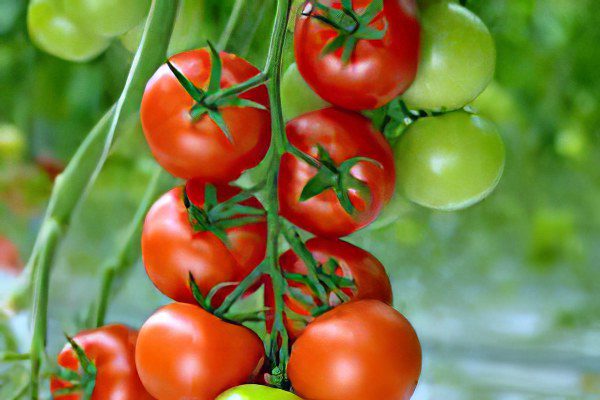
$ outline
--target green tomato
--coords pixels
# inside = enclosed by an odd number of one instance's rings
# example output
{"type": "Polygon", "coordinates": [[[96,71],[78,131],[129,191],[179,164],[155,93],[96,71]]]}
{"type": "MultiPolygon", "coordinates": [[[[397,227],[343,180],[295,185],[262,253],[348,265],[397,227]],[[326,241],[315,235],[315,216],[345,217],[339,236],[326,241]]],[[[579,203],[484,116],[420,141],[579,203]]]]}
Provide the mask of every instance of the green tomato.
{"type": "Polygon", "coordinates": [[[503,171],[505,159],[505,150],[503,142],[494,124],[483,118],[461,111],[457,111],[439,116],[422,118],[409,126],[398,142],[395,150],[396,158],[398,186],[404,193],[408,199],[420,205],[435,209],[446,210],[455,210],[465,208],[478,202],[491,193],[498,183],[503,171]]]}
{"type": "Polygon", "coordinates": [[[53,0],[32,0],[29,4],[27,20],[29,34],[33,42],[41,49],[57,57],[70,61],[84,62],[94,58],[106,50],[110,43],[108,39],[83,30],[65,15],[60,4],[53,0]]]}
{"type": "Polygon", "coordinates": [[[24,135],[16,126],[9,124],[0,124],[0,164],[7,163],[14,163],[22,160],[25,152],[25,147],[26,147],[24,135]]]}
{"type": "Polygon", "coordinates": [[[218,396],[216,400],[302,400],[301,398],[289,392],[282,390],[260,385],[252,384],[238,386],[227,391],[218,396]]]}
{"type": "Polygon", "coordinates": [[[487,87],[494,75],[496,59],[495,45],[490,33],[485,24],[472,12],[458,4],[446,1],[434,4],[424,10],[422,14],[422,24],[423,34],[420,64],[415,82],[402,96],[410,108],[432,110],[453,110],[461,108],[472,101],[487,87]]]}
{"type": "Polygon", "coordinates": [[[306,113],[328,107],[328,103],[317,95],[308,85],[301,76],[295,63],[293,63],[288,68],[282,77],[281,90],[283,115],[285,120],[288,121],[306,113]]]}
{"type": "Polygon", "coordinates": [[[150,6],[150,0],[62,0],[64,9],[66,14],[70,19],[90,32],[105,37],[112,37],[120,35],[128,31],[140,23],[147,14],[150,6]]]}

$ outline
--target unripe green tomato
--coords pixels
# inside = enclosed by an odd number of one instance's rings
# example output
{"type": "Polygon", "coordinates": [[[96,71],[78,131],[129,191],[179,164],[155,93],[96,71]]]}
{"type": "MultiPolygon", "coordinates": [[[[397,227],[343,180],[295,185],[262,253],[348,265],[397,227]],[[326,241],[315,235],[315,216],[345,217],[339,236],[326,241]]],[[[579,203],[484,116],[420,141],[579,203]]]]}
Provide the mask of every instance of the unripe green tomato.
{"type": "Polygon", "coordinates": [[[493,39],[485,24],[472,12],[458,4],[446,1],[431,5],[422,12],[422,24],[423,34],[420,64],[416,79],[410,88],[403,94],[403,98],[409,107],[413,109],[440,110],[453,110],[461,108],[472,101],[485,89],[492,79],[495,71],[496,53],[493,39]]]}
{"type": "Polygon", "coordinates": [[[29,34],[33,42],[41,49],[57,57],[70,61],[84,62],[94,58],[106,50],[110,43],[109,39],[85,31],[66,16],[59,1],[55,0],[32,0],[29,4],[27,20],[29,34]]]}
{"type": "Polygon", "coordinates": [[[110,38],[125,33],[140,23],[144,18],[148,12],[150,5],[150,0],[62,0],[65,13],[70,19],[88,31],[98,35],[110,38]]]}
{"type": "Polygon", "coordinates": [[[329,106],[327,102],[318,96],[308,85],[301,76],[295,63],[293,63],[287,69],[282,78],[281,88],[282,104],[282,108],[284,119],[288,121],[306,113],[325,108],[329,106]]]}
{"type": "Polygon", "coordinates": [[[503,142],[494,124],[483,118],[462,111],[458,111],[439,116],[422,118],[411,125],[399,140],[395,150],[398,186],[409,200],[426,207],[443,210],[455,210],[465,208],[481,200],[491,193],[498,183],[503,171],[505,159],[505,150],[503,142]]]}
{"type": "Polygon", "coordinates": [[[0,124],[0,164],[9,163],[14,163],[22,160],[25,150],[26,145],[23,133],[15,126],[10,124],[0,124]]]}
{"type": "Polygon", "coordinates": [[[301,398],[289,392],[282,390],[260,385],[252,384],[238,386],[227,391],[218,396],[216,400],[302,400],[301,398]]]}

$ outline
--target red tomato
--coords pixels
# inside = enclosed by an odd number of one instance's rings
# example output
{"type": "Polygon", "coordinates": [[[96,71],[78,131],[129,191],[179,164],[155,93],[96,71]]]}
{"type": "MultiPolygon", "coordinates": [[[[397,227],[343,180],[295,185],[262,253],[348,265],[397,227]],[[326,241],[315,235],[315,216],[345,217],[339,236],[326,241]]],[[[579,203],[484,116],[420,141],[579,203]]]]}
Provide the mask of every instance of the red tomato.
{"type": "MultiPolygon", "coordinates": [[[[123,325],[108,325],[100,328],[84,331],[72,338],[82,349],[97,369],[96,382],[91,400],[106,400],[110,399],[129,400],[137,400],[152,399],[143,386],[137,374],[135,363],[135,351],[137,336],[137,331],[123,325]]],[[[58,361],[59,366],[78,372],[79,368],[79,362],[76,355],[71,346],[67,344],[58,356],[58,361]]],[[[71,386],[70,384],[57,378],[53,377],[50,383],[50,387],[53,394],[59,390],[71,386]]],[[[53,395],[55,400],[79,400],[82,396],[78,393],[66,395],[53,395]]]]}
{"type": "Polygon", "coordinates": [[[358,162],[351,170],[351,174],[368,186],[370,194],[361,194],[356,190],[350,189],[350,200],[357,209],[352,216],[343,208],[332,189],[328,189],[314,197],[300,202],[300,196],[304,187],[317,173],[317,169],[289,153],[284,154],[281,161],[278,187],[279,193],[280,213],[294,224],[318,236],[329,237],[339,237],[347,235],[373,222],[384,206],[393,196],[395,184],[395,175],[393,153],[388,143],[381,133],[376,130],[368,119],[359,114],[334,108],[327,108],[303,115],[289,122],[286,127],[287,136],[291,144],[301,151],[318,159],[318,145],[322,146],[339,166],[342,162],[355,157],[367,157],[381,164],[377,165],[367,161],[358,162]]]}
{"type": "Polygon", "coordinates": [[[264,361],[264,351],[263,344],[258,336],[246,327],[225,322],[197,306],[183,303],[173,303],[160,309],[144,323],[140,331],[136,352],[136,362],[140,378],[149,393],[158,399],[165,400],[191,399],[196,400],[212,400],[227,389],[249,382],[256,376],[264,361]]]}
{"type": "Polygon", "coordinates": [[[300,397],[313,400],[408,400],[414,392],[420,375],[421,365],[421,348],[417,335],[408,321],[398,312],[384,303],[374,300],[363,300],[344,304],[315,319],[293,345],[287,373],[295,390],[300,397]]]}
{"type": "Polygon", "coordinates": [[[0,270],[2,270],[15,275],[21,272],[23,268],[23,263],[20,257],[18,248],[16,247],[14,243],[7,238],[0,235],[0,270]]]}
{"type": "MultiPolygon", "coordinates": [[[[360,248],[343,241],[320,238],[313,238],[306,242],[307,247],[318,263],[323,264],[333,258],[339,265],[336,271],[336,275],[355,280],[355,288],[344,288],[341,290],[353,300],[375,299],[391,305],[393,300],[392,289],[388,276],[382,264],[370,253],[360,248]]],[[[300,320],[293,318],[286,318],[285,323],[291,338],[297,338],[304,329],[307,323],[312,320],[311,313],[312,309],[286,294],[285,301],[286,305],[294,312],[304,316],[306,320],[300,320]]],[[[291,249],[281,255],[279,262],[284,273],[294,273],[306,275],[308,271],[306,265],[291,249]]],[[[292,288],[296,288],[310,298],[313,294],[309,287],[302,283],[294,282],[290,280],[289,284],[292,288]]],[[[335,306],[341,302],[334,294],[330,294],[330,305],[335,306]]]]}
{"type": "MultiPolygon", "coordinates": [[[[147,84],[141,106],[141,118],[144,132],[151,150],[159,163],[173,175],[186,179],[197,178],[214,183],[222,183],[234,180],[245,170],[255,166],[264,158],[270,143],[270,115],[268,111],[247,107],[225,107],[220,110],[233,139],[231,143],[224,133],[206,114],[194,123],[189,113],[194,101],[167,66],[162,65],[147,84]]],[[[209,81],[211,64],[210,53],[206,48],[177,54],[170,59],[171,63],[193,83],[200,88],[206,88],[209,81]]],[[[221,52],[221,59],[223,65],[221,87],[228,87],[245,81],[259,73],[257,69],[246,61],[232,54],[221,52]]],[[[259,103],[267,107],[269,103],[267,91],[264,85],[244,93],[239,97],[259,103]]]]}
{"type": "MultiPolygon", "coordinates": [[[[265,222],[229,228],[225,230],[229,243],[229,247],[214,234],[207,231],[196,232],[189,220],[183,197],[182,187],[177,187],[163,195],[152,207],[146,216],[142,236],[142,257],[149,277],[160,291],[174,300],[196,304],[189,285],[189,273],[192,273],[202,294],[206,296],[213,287],[221,283],[230,282],[239,282],[245,277],[265,258],[267,227],[265,222]]],[[[205,186],[196,180],[190,180],[186,186],[189,200],[200,208],[204,206],[204,198],[205,186]]],[[[241,191],[237,188],[226,186],[217,186],[217,199],[221,202],[230,198],[241,191]]],[[[263,209],[261,204],[253,197],[241,204],[263,209]]]]}
{"type": "MultiPolygon", "coordinates": [[[[369,25],[379,30],[384,29],[387,23],[387,31],[381,40],[359,40],[349,61],[345,63],[342,58],[342,49],[326,55],[322,53],[324,49],[338,34],[337,30],[315,18],[299,14],[295,30],[295,56],[299,71],[306,81],[320,97],[335,105],[352,110],[374,109],[384,105],[408,89],[415,78],[419,60],[420,36],[420,25],[417,18],[417,7],[414,0],[384,0],[383,11],[379,13],[369,25]]],[[[372,0],[353,0],[354,10],[360,15],[372,0]]],[[[342,8],[340,0],[318,0],[323,4],[338,9],[342,8]]],[[[312,6],[307,2],[303,9],[304,13],[310,12],[312,6]]],[[[313,10],[317,15],[323,12],[313,10]]]]}

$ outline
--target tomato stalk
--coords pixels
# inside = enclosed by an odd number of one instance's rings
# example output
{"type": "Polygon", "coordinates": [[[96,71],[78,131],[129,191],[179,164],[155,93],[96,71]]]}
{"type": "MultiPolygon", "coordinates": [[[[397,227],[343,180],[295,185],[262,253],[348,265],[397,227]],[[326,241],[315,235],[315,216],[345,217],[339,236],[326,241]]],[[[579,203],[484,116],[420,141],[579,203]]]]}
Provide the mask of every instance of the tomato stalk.
{"type": "Polygon", "coordinates": [[[155,69],[164,59],[177,10],[178,1],[166,0],[154,0],[151,9],[141,43],[136,54],[122,94],[114,108],[108,112],[86,139],[63,173],[57,179],[44,221],[26,269],[25,279],[30,279],[12,296],[12,305],[19,307],[19,303],[23,303],[32,285],[34,290],[33,331],[31,342],[31,365],[30,384],[31,400],[39,399],[39,375],[41,364],[41,356],[45,351],[46,343],[49,278],[56,249],[70,222],[73,211],[85,195],[103,167],[118,131],[126,119],[138,109],[145,84],[155,69]]]}

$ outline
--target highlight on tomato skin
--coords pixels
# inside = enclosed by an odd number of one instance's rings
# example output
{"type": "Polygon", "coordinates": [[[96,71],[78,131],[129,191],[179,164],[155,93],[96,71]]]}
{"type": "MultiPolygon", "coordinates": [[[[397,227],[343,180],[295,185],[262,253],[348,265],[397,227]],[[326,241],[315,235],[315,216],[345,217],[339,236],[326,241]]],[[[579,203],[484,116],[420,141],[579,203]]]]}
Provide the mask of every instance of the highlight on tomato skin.
{"type": "Polygon", "coordinates": [[[144,324],[140,330],[136,351],[136,363],[141,381],[150,394],[159,399],[177,399],[192,398],[196,400],[212,400],[226,390],[250,381],[257,375],[263,364],[265,357],[263,342],[253,331],[243,326],[226,322],[197,306],[183,303],[172,303],[156,311],[144,324]]]}
{"type": "MultiPolygon", "coordinates": [[[[128,400],[149,400],[154,399],[145,390],[138,376],[135,363],[135,350],[138,331],[121,324],[113,324],[94,329],[83,331],[72,337],[76,344],[83,350],[85,354],[94,365],[97,371],[94,388],[91,400],[119,399],[128,400]]],[[[59,367],[68,369],[77,373],[81,372],[79,360],[71,345],[67,344],[59,354],[57,360],[59,367]]],[[[77,391],[71,394],[59,395],[58,391],[71,387],[71,384],[53,376],[49,385],[55,400],[78,400],[82,399],[81,393],[77,391]]]]}
{"type": "Polygon", "coordinates": [[[288,366],[288,374],[295,391],[300,397],[313,400],[366,400],[399,399],[408,400],[414,392],[420,376],[422,359],[420,342],[413,328],[404,316],[390,306],[376,300],[361,300],[340,305],[315,319],[300,336],[293,345],[288,366]]]}
{"type": "MultiPolygon", "coordinates": [[[[367,26],[378,31],[385,31],[385,35],[380,39],[358,39],[356,44],[348,60],[344,60],[344,47],[327,54],[327,48],[339,35],[335,28],[313,17],[321,13],[308,2],[304,3],[298,15],[295,27],[294,39],[295,59],[300,73],[312,89],[322,98],[328,102],[340,107],[351,110],[375,109],[383,106],[408,89],[416,76],[419,59],[420,37],[420,25],[417,15],[417,6],[415,0],[383,0],[383,8],[367,26]]],[[[373,0],[353,0],[352,4],[355,12],[360,15],[372,4],[373,0]]],[[[342,2],[338,0],[322,0],[318,3],[337,9],[342,9],[342,2]]]]}
{"type": "MultiPolygon", "coordinates": [[[[226,106],[218,109],[231,135],[231,139],[206,113],[196,120],[189,114],[196,101],[186,91],[168,66],[164,64],[156,72],[147,84],[141,104],[141,120],[146,139],[154,156],[160,165],[172,174],[183,179],[197,178],[210,183],[227,183],[238,178],[242,172],[257,165],[265,156],[269,147],[271,138],[271,120],[269,110],[269,99],[265,85],[244,92],[239,97],[261,105],[267,109],[226,106]]],[[[177,54],[171,57],[170,61],[174,67],[198,88],[204,89],[208,86],[211,74],[211,57],[209,49],[204,48],[177,54]]],[[[260,71],[242,58],[232,54],[221,52],[222,74],[220,87],[225,88],[241,83],[257,75],[260,71]]]]}
{"type": "Polygon", "coordinates": [[[301,200],[302,192],[311,179],[317,174],[318,169],[288,152],[281,159],[278,183],[279,202],[281,215],[299,227],[316,235],[326,237],[340,237],[348,235],[366,226],[375,220],[384,206],[393,196],[395,185],[395,170],[392,150],[389,144],[380,132],[376,130],[368,119],[359,114],[335,108],[326,108],[305,114],[290,121],[286,126],[286,133],[290,143],[300,151],[316,159],[319,159],[319,146],[326,151],[338,168],[345,161],[358,157],[366,158],[371,161],[360,161],[351,168],[350,175],[363,183],[369,189],[361,191],[349,187],[348,193],[350,200],[356,208],[352,216],[345,210],[333,189],[327,189],[313,197],[305,200],[301,200]]]}
{"type": "MultiPolygon", "coordinates": [[[[184,202],[183,189],[177,186],[158,199],[147,214],[142,233],[142,258],[149,277],[160,291],[175,301],[197,304],[191,290],[189,280],[192,273],[201,293],[205,296],[218,284],[239,282],[251,272],[265,258],[267,229],[265,221],[223,229],[227,243],[210,231],[198,231],[192,224],[184,202]]],[[[196,206],[203,208],[205,185],[197,180],[190,180],[186,186],[189,199],[196,206]]],[[[218,202],[227,200],[239,193],[240,189],[227,185],[215,187],[218,202]]],[[[241,204],[259,209],[263,208],[256,198],[252,197],[241,204]]],[[[223,288],[214,299],[213,306],[217,306],[227,292],[227,288],[223,288]]]]}
{"type": "MultiPolygon", "coordinates": [[[[392,306],[393,298],[391,283],[383,265],[370,253],[349,243],[336,239],[312,238],[305,243],[306,247],[318,263],[322,265],[331,260],[335,261],[337,267],[334,273],[339,276],[353,281],[352,287],[344,287],[340,290],[352,301],[367,299],[375,299],[392,306]]],[[[301,291],[298,295],[313,299],[313,302],[317,301],[311,289],[306,284],[287,280],[290,289],[284,298],[286,306],[293,312],[303,317],[302,319],[285,315],[285,324],[291,339],[293,340],[300,336],[308,323],[313,320],[312,313],[318,307],[313,303],[310,307],[292,296],[291,290],[301,291]]],[[[280,256],[279,263],[284,274],[292,273],[305,275],[309,272],[306,265],[298,255],[292,250],[288,250],[280,256]]],[[[333,293],[329,293],[328,298],[332,307],[339,305],[342,301],[333,293]]],[[[272,295],[266,294],[267,304],[272,299],[272,295]]]]}

